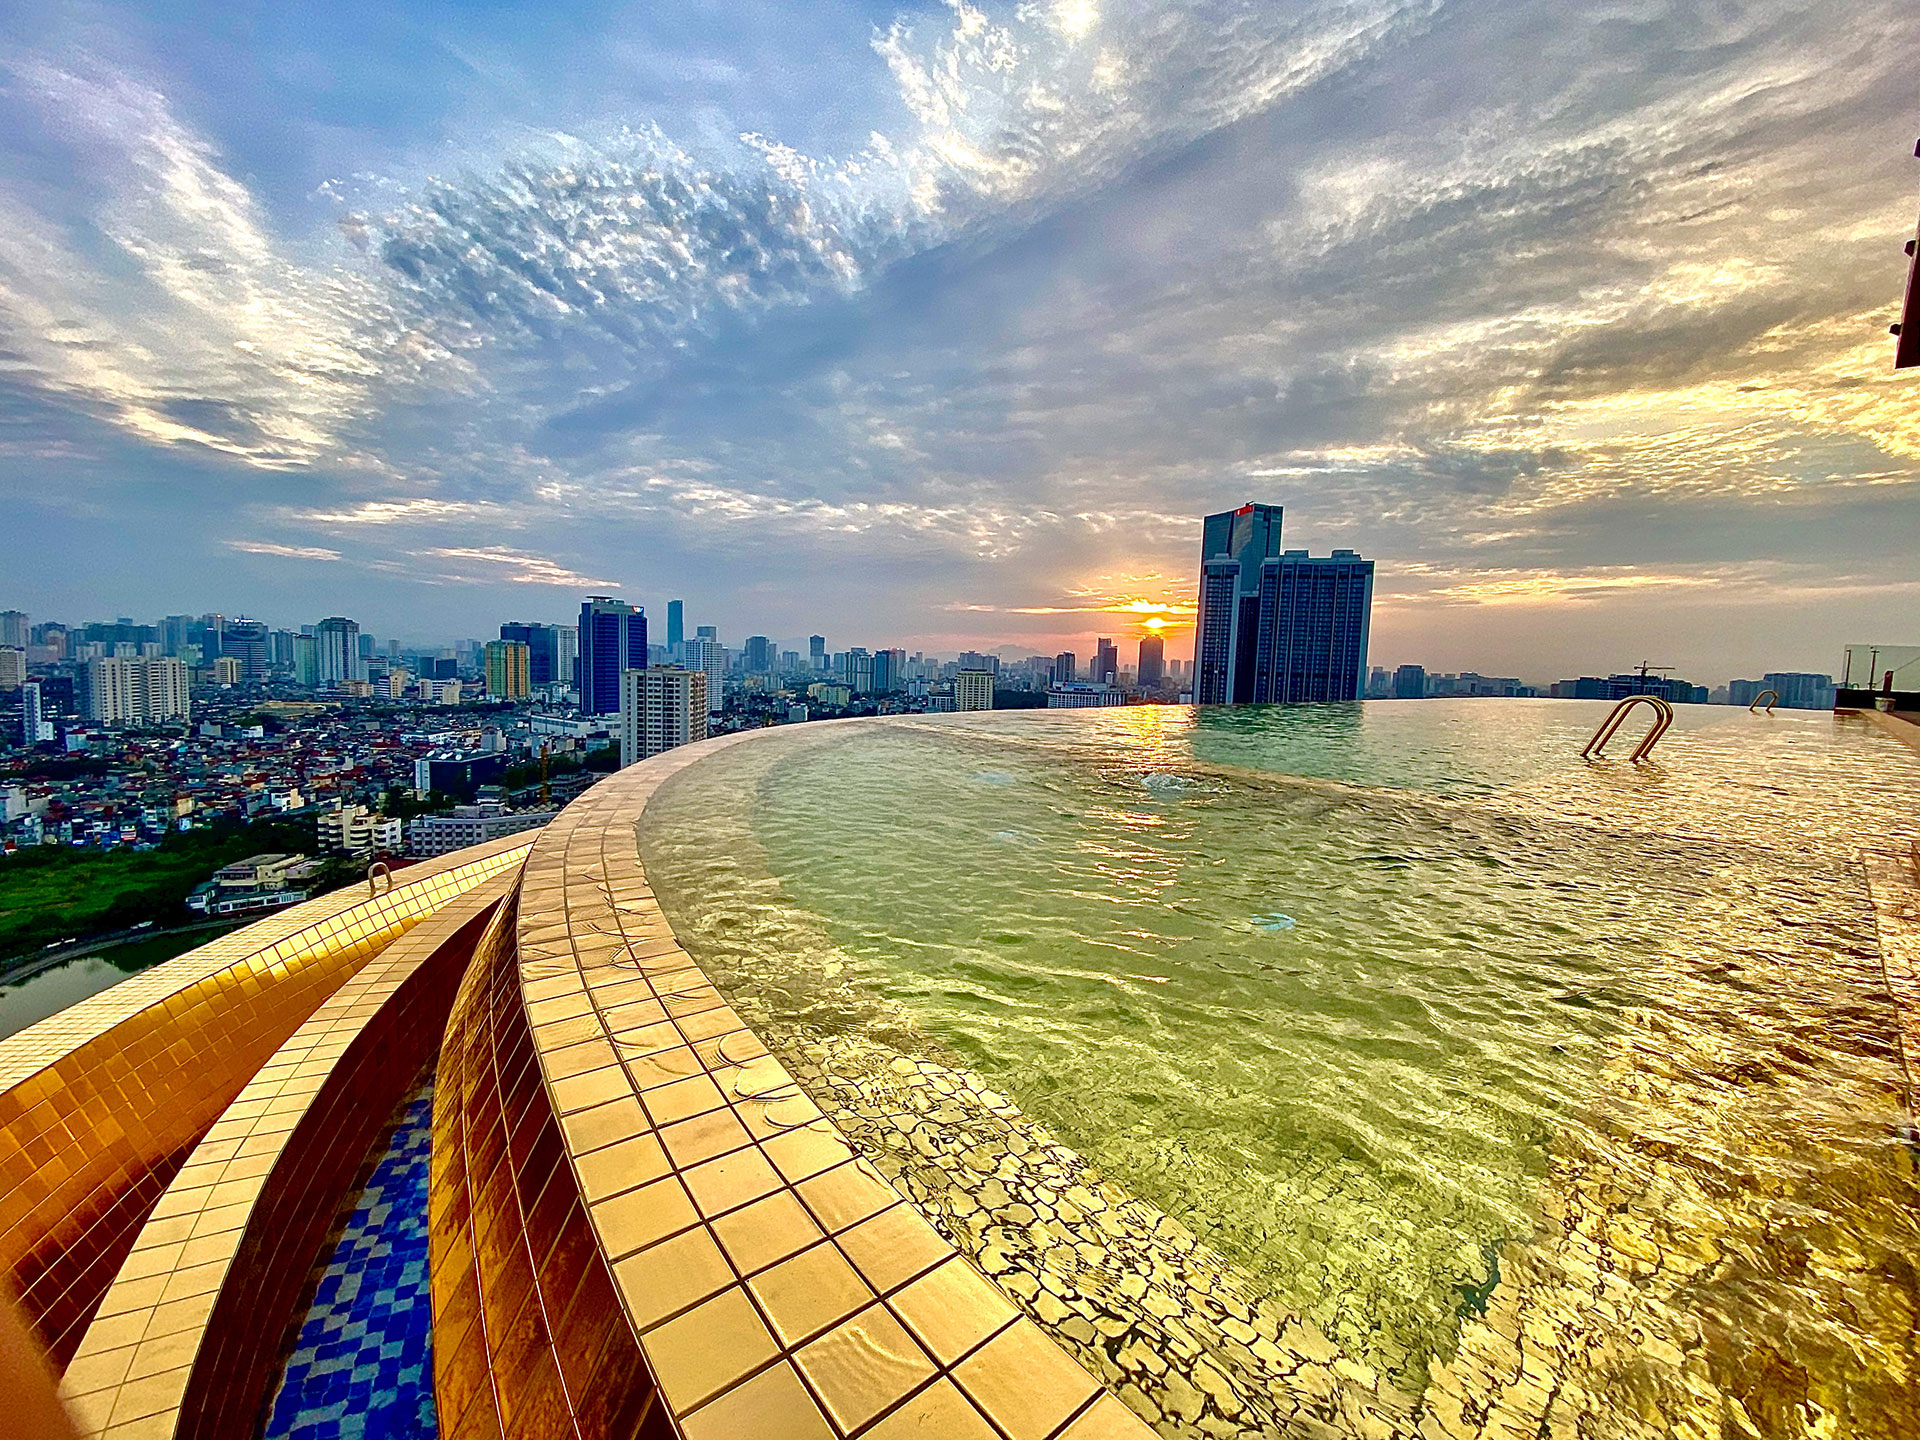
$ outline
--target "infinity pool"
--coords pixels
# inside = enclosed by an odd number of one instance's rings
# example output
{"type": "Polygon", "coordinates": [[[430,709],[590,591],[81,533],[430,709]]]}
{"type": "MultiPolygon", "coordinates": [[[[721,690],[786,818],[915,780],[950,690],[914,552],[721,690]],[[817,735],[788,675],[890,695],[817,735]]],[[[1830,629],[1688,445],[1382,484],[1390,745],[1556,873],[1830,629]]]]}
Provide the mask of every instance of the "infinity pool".
{"type": "MultiPolygon", "coordinates": [[[[1052,1206],[1068,1180],[1192,1232],[1210,1277],[1190,1290],[1229,1290],[1297,1317],[1295,1348],[1364,1383],[1375,1423],[1405,1430],[1432,1414],[1458,1432],[1585,1423],[1589,1433],[1915,1434],[1920,1196],[1901,1133],[1903,1071],[1856,848],[1914,835],[1920,757],[1854,721],[1687,706],[1650,765],[1577,760],[1604,703],[1433,700],[1337,707],[1026,712],[801,727],[714,755],[668,784],[641,824],[642,857],[678,934],[835,1118],[1034,1314],[1116,1376],[1130,1363],[1102,1314],[1140,1325],[1225,1376],[1216,1407],[1141,1362],[1140,1384],[1167,1434],[1201,1434],[1236,1405],[1250,1434],[1305,1412],[1259,1391],[1303,1383],[1228,1317],[1186,1326],[1086,1246],[1064,1301],[1030,1227],[1092,1227],[1092,1205],[1052,1206]],[[895,1113],[905,1107],[937,1119],[925,1142],[895,1113]]],[[[1341,1428],[1345,1400],[1311,1412],[1341,1428]]]]}

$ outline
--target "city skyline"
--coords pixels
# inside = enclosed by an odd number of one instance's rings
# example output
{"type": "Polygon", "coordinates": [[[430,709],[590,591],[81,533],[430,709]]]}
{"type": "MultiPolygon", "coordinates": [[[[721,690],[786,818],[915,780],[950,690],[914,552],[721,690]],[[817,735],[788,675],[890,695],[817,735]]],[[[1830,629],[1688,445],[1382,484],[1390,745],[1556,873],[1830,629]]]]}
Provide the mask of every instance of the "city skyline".
{"type": "Polygon", "coordinates": [[[217,3],[14,6],[0,25],[0,343],[9,351],[0,469],[17,603],[30,610],[211,608],[242,587],[265,613],[355,613],[377,633],[450,634],[474,610],[562,615],[579,591],[691,596],[724,633],[751,633],[807,595],[809,627],[850,634],[883,595],[900,644],[1085,650],[1127,602],[1190,607],[1197,517],[1260,493],[1288,506],[1295,543],[1377,558],[1376,651],[1541,675],[1648,647],[1683,669],[1831,668],[1844,642],[1920,621],[1920,430],[1890,342],[1918,181],[1900,57],[1920,47],[1920,18],[1890,3],[1858,6],[1843,31],[1805,8],[1772,3],[1607,23],[1557,5],[1381,6],[1371,19],[1260,6],[746,5],[696,21],[670,7],[399,17],[358,2],[246,23],[217,3]]]}

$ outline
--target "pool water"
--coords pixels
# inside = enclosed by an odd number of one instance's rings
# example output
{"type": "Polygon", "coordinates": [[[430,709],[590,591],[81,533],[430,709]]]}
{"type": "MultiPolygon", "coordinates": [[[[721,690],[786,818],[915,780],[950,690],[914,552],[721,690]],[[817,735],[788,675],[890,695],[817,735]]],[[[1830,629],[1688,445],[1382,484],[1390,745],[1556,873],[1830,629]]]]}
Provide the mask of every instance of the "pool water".
{"type": "Polygon", "coordinates": [[[1124,1188],[1177,1218],[1266,1293],[1425,1410],[1484,1422],[1495,1411],[1610,1417],[1601,1430],[1748,1427],[1760,1433],[1913,1434],[1919,1195],[1899,1134],[1902,1073],[1856,847],[1912,838],[1920,758],[1880,734],[1826,716],[1685,707],[1650,765],[1576,758],[1607,706],[1573,702],[1435,701],[1341,706],[1033,712],[801,728],[711,757],[666,786],[641,825],[642,856],[677,932],[781,1048],[842,1034],[941,1059],[997,1088],[1124,1188]],[[1521,1385],[1520,1376],[1529,1338],[1550,1363],[1521,1385]]]}

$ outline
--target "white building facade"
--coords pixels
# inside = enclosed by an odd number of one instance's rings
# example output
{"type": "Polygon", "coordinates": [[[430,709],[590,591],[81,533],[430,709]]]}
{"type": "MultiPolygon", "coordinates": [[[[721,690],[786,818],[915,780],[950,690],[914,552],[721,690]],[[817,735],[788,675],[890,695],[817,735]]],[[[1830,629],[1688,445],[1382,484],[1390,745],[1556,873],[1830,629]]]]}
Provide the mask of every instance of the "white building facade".
{"type": "Polygon", "coordinates": [[[618,732],[622,767],[684,744],[707,738],[709,709],[709,674],[706,670],[664,666],[622,672],[618,732]]]}
{"type": "Polygon", "coordinates": [[[189,718],[189,667],[179,658],[94,658],[87,665],[89,718],[98,723],[112,725],[140,725],[189,718]]]}

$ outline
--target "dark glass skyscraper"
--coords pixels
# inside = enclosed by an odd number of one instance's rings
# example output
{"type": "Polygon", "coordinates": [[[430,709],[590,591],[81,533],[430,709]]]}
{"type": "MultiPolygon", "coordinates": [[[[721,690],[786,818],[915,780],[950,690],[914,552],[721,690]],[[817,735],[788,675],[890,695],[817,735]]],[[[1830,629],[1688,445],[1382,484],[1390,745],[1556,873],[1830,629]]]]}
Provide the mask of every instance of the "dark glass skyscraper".
{"type": "Polygon", "coordinates": [[[1210,515],[1204,519],[1196,635],[1194,699],[1199,705],[1251,702],[1262,563],[1279,557],[1283,507],[1248,503],[1237,510],[1210,515]]]}
{"type": "Polygon", "coordinates": [[[1298,549],[1262,565],[1254,695],[1255,703],[1294,703],[1360,700],[1364,692],[1374,564],[1350,550],[1335,550],[1330,557],[1315,558],[1298,549]]]}
{"type": "Polygon", "coordinates": [[[580,709],[583,714],[617,714],[620,700],[620,673],[626,669],[646,669],[648,664],[647,624],[643,610],[606,596],[590,596],[581,608],[578,642],[578,684],[580,709]]]}
{"type": "Polygon", "coordinates": [[[1250,504],[1205,518],[1196,635],[1194,696],[1200,704],[1281,703],[1358,700],[1364,692],[1374,564],[1347,550],[1316,560],[1303,551],[1281,552],[1282,508],[1250,504]]]}
{"type": "Polygon", "coordinates": [[[667,632],[666,643],[670,651],[675,650],[682,645],[684,638],[684,606],[682,600],[669,600],[667,607],[667,632]]]}
{"type": "Polygon", "coordinates": [[[1151,689],[1159,686],[1165,677],[1164,658],[1164,639],[1156,634],[1149,634],[1140,639],[1137,669],[1137,682],[1142,689],[1151,689]]]}

